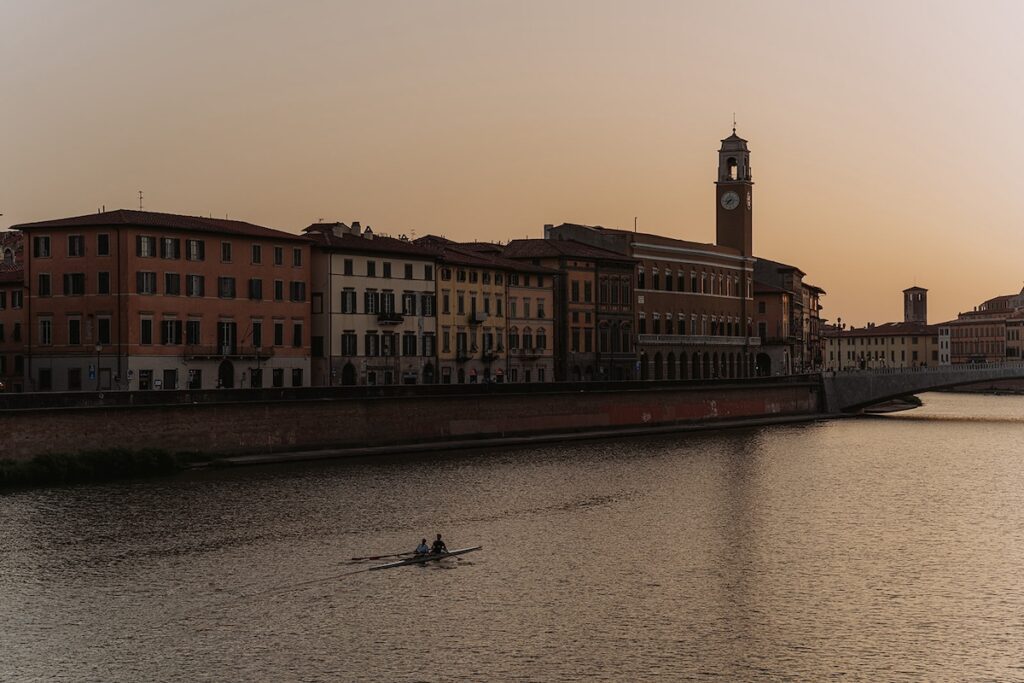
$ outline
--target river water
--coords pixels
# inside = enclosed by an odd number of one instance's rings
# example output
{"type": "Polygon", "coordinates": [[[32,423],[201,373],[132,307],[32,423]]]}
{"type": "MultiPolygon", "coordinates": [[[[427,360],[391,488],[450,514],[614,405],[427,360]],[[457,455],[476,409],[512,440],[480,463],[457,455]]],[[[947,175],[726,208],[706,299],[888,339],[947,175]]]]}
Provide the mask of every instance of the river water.
{"type": "Polygon", "coordinates": [[[396,681],[721,680],[1024,681],[1024,398],[929,394],[922,409],[888,416],[766,428],[372,461],[322,463],[194,473],[170,479],[38,490],[0,496],[0,681],[396,681]],[[407,550],[438,531],[451,548],[482,544],[483,549],[449,565],[358,572],[378,562],[352,562],[351,557],[407,550]]]}

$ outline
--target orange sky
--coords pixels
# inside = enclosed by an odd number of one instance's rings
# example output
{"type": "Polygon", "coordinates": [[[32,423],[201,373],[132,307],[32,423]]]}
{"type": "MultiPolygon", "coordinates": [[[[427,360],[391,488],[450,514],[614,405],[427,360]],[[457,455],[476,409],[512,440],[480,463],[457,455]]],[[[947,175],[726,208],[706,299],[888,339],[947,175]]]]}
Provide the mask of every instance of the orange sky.
{"type": "Polygon", "coordinates": [[[567,221],[630,227],[698,241],[713,241],[715,150],[737,113],[739,133],[750,141],[755,182],[755,252],[797,265],[828,292],[825,314],[860,324],[901,318],[901,289],[916,284],[930,288],[930,320],[936,323],[997,294],[1017,292],[1024,281],[1023,197],[1017,166],[1024,145],[1015,129],[1024,118],[1023,5],[1013,2],[849,2],[517,2],[176,1],[168,2],[0,0],[0,211],[4,225],[137,205],[140,188],[148,210],[234,217],[295,232],[315,220],[359,220],[382,232],[497,240],[540,235],[543,224],[567,221]]]}

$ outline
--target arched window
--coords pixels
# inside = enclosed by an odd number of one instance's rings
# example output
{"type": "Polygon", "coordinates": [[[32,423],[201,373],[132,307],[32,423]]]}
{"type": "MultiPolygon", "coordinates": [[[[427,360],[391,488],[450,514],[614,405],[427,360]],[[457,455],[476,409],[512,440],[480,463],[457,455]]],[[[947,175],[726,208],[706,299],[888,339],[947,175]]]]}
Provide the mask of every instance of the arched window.
{"type": "Polygon", "coordinates": [[[14,264],[14,257],[13,250],[9,248],[4,250],[3,257],[3,264],[9,266],[14,264]]]}
{"type": "Polygon", "coordinates": [[[533,337],[531,329],[528,327],[523,329],[522,338],[523,347],[527,349],[533,349],[533,337]]]}
{"type": "Polygon", "coordinates": [[[733,180],[738,180],[738,165],[735,157],[728,158],[726,163],[727,169],[727,175],[728,179],[733,180]]]}
{"type": "Polygon", "coordinates": [[[545,330],[542,328],[537,330],[535,340],[537,350],[543,350],[547,348],[546,343],[546,335],[545,330]]]}
{"type": "Polygon", "coordinates": [[[508,338],[509,349],[519,349],[519,335],[518,328],[514,327],[509,329],[508,338]]]}

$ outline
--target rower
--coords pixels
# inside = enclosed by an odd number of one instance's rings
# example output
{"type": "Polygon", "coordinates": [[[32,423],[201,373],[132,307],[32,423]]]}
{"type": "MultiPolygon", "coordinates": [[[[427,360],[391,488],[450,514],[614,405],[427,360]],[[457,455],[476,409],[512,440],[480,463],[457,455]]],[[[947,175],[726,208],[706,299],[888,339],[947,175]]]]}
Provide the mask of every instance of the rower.
{"type": "Polygon", "coordinates": [[[430,553],[430,549],[425,538],[423,538],[420,543],[416,548],[414,552],[415,555],[425,555],[430,553]]]}
{"type": "Polygon", "coordinates": [[[433,543],[430,552],[433,554],[444,554],[448,552],[445,543],[443,542],[441,534],[438,534],[436,539],[433,543]]]}

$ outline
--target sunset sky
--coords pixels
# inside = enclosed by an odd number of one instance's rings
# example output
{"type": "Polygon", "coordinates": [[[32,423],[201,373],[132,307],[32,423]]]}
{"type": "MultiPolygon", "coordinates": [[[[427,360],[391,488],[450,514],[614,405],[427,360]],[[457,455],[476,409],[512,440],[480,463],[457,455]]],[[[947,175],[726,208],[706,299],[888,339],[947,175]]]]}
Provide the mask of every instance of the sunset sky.
{"type": "Polygon", "coordinates": [[[1014,2],[533,2],[102,1],[0,0],[0,223],[9,224],[136,206],[141,188],[147,210],[237,218],[295,232],[317,219],[364,222],[380,232],[491,240],[541,236],[543,223],[577,222],[639,229],[696,241],[713,242],[715,151],[737,116],[739,134],[751,141],[756,254],[800,266],[826,292],[824,316],[861,324],[902,318],[901,290],[914,284],[930,288],[930,321],[939,323],[991,296],[1019,291],[1024,283],[1024,202],[1018,161],[1024,158],[1024,142],[1017,130],[1024,120],[1024,5],[1014,2]]]}

